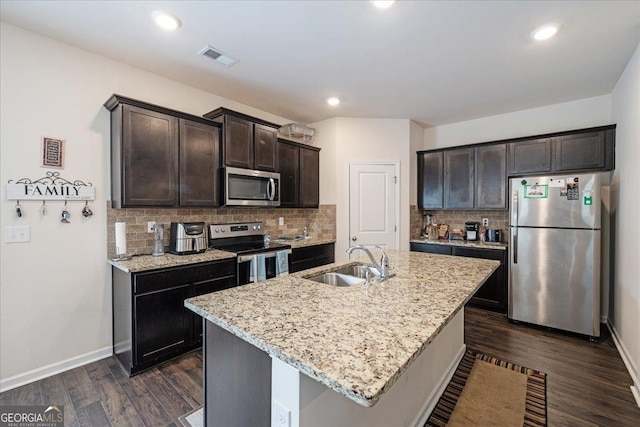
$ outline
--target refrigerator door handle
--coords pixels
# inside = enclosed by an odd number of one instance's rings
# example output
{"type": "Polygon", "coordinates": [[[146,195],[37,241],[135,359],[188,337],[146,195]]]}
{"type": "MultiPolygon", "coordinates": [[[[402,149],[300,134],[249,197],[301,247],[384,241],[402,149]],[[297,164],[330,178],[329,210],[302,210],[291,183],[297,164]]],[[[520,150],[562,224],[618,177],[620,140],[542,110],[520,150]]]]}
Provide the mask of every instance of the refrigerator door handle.
{"type": "Polygon", "coordinates": [[[517,265],[518,259],[518,190],[513,190],[512,209],[512,222],[513,226],[512,229],[513,259],[513,263],[517,265]]]}

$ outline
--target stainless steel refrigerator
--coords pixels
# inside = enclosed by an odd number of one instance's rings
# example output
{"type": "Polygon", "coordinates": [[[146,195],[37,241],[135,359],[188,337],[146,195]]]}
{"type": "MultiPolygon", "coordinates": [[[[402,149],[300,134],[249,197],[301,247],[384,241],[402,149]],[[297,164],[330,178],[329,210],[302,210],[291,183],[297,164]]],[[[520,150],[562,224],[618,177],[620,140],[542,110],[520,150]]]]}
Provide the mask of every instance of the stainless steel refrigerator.
{"type": "Polygon", "coordinates": [[[596,337],[600,337],[600,302],[601,182],[599,174],[570,175],[521,177],[510,179],[509,188],[511,197],[510,210],[510,228],[511,236],[509,272],[509,302],[508,315],[510,319],[559,329],[596,337]]]}

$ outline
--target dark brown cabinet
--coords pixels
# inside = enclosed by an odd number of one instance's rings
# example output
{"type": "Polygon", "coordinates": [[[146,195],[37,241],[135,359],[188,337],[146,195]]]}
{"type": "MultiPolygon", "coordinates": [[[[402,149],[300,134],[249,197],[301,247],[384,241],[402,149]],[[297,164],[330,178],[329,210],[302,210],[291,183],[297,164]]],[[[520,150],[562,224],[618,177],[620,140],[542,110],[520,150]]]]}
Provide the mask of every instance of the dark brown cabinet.
{"type": "Polygon", "coordinates": [[[551,138],[542,138],[528,141],[513,142],[509,144],[509,174],[513,175],[533,173],[548,172],[552,171],[551,156],[551,138]]]}
{"type": "Polygon", "coordinates": [[[164,207],[195,206],[210,207],[219,205],[219,153],[220,125],[205,119],[117,95],[113,95],[104,105],[111,113],[111,174],[112,206],[116,208],[137,207],[164,207]]]}
{"type": "Polygon", "coordinates": [[[112,268],[113,290],[113,352],[127,373],[131,375],[186,352],[200,345],[202,340],[202,318],[184,307],[184,299],[232,287],[237,285],[235,259],[230,259],[177,267],[133,273],[127,273],[115,267],[112,268]]]}
{"type": "Polygon", "coordinates": [[[299,178],[300,173],[299,164],[299,159],[300,147],[289,143],[279,142],[278,155],[278,159],[280,178],[280,195],[281,207],[299,207],[299,187],[300,189],[299,178]]]}
{"type": "Polygon", "coordinates": [[[220,128],[184,119],[180,119],[179,123],[180,133],[180,167],[179,171],[180,185],[180,206],[196,206],[200,207],[209,206],[214,207],[220,205],[220,174],[216,172],[219,170],[219,148],[220,128]]]}
{"type": "Polygon", "coordinates": [[[475,205],[475,153],[473,148],[449,150],[444,152],[444,168],[445,172],[444,187],[444,209],[472,209],[475,205]]]}
{"type": "Polygon", "coordinates": [[[506,148],[506,144],[495,144],[475,148],[476,191],[475,198],[475,207],[479,209],[507,209],[507,197],[506,148]]]}
{"type": "Polygon", "coordinates": [[[279,140],[278,145],[278,171],[280,174],[280,191],[281,207],[291,207],[314,208],[318,207],[319,203],[319,148],[312,147],[284,140],[279,140]]]}
{"type": "Polygon", "coordinates": [[[507,290],[508,286],[507,257],[507,250],[495,249],[472,248],[449,245],[410,242],[410,249],[411,251],[477,258],[498,260],[501,264],[473,296],[468,303],[469,305],[484,308],[503,313],[507,313],[507,290]]]}
{"type": "Polygon", "coordinates": [[[444,154],[441,152],[434,152],[418,153],[418,205],[420,209],[442,209],[444,206],[444,154]]]}
{"type": "Polygon", "coordinates": [[[115,180],[113,187],[114,192],[122,202],[122,207],[131,206],[177,206],[178,188],[178,119],[170,115],[130,105],[121,105],[117,112],[121,125],[116,128],[112,127],[112,136],[116,137],[117,150],[113,150],[112,154],[119,154],[118,158],[112,158],[112,163],[121,166],[113,173],[115,180]]]}
{"type": "Polygon", "coordinates": [[[611,167],[613,162],[613,131],[600,131],[560,136],[553,139],[555,164],[553,168],[557,171],[565,171],[591,169],[599,169],[611,167]]]}
{"type": "Polygon", "coordinates": [[[335,243],[326,243],[328,244],[323,244],[292,249],[292,253],[289,258],[289,270],[291,273],[317,267],[335,262],[335,243]]]}
{"type": "Polygon", "coordinates": [[[222,156],[223,164],[227,166],[268,171],[276,171],[278,158],[277,151],[278,146],[277,139],[277,132],[279,125],[224,108],[219,108],[204,115],[204,117],[221,123],[223,127],[222,156]]]}

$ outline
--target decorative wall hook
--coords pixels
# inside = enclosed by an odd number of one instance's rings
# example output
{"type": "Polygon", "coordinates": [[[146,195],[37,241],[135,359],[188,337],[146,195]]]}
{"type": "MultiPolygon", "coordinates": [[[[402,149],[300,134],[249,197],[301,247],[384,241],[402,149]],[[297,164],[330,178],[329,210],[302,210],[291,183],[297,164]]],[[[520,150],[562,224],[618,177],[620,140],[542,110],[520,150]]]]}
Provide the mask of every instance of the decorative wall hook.
{"type": "Polygon", "coordinates": [[[41,214],[44,216],[46,213],[47,208],[46,207],[46,201],[44,200],[43,199],[42,204],[40,210],[41,214]]]}
{"type": "Polygon", "coordinates": [[[67,202],[66,200],[61,214],[61,222],[64,223],[70,223],[70,218],[71,216],[67,209],[67,202]]]}
{"type": "Polygon", "coordinates": [[[18,200],[15,207],[16,214],[17,218],[21,218],[22,216],[22,208],[20,204],[20,201],[18,200]]]}
{"type": "Polygon", "coordinates": [[[85,217],[89,217],[93,215],[93,213],[91,209],[90,209],[88,205],[88,201],[85,201],[85,205],[82,210],[82,215],[85,217]]]}

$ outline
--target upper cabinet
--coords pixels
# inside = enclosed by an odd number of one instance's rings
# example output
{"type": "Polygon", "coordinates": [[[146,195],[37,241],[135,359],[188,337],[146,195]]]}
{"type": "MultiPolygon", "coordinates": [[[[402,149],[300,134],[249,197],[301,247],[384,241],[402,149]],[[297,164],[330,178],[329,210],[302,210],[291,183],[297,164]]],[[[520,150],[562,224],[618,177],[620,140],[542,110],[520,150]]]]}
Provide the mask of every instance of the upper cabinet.
{"type": "Polygon", "coordinates": [[[476,147],[418,153],[418,204],[420,209],[506,209],[506,148],[505,144],[476,147]]]}
{"type": "Polygon", "coordinates": [[[444,158],[445,177],[444,186],[444,206],[448,209],[469,209],[474,208],[475,202],[475,157],[473,148],[467,148],[444,151],[444,158]]]}
{"type": "Polygon", "coordinates": [[[492,145],[480,146],[475,148],[475,169],[476,173],[475,202],[478,209],[507,209],[507,176],[506,169],[507,165],[506,152],[506,144],[496,144],[492,145]]]}
{"type": "Polygon", "coordinates": [[[531,138],[521,138],[508,144],[509,148],[509,176],[519,176],[529,174],[541,174],[592,171],[606,171],[614,169],[615,136],[615,125],[593,128],[531,138]]]}
{"type": "Polygon", "coordinates": [[[443,198],[444,194],[444,156],[442,151],[438,152],[432,152],[418,153],[417,166],[418,164],[418,205],[420,209],[442,209],[444,206],[443,198]]]}
{"type": "Polygon", "coordinates": [[[268,171],[276,171],[278,158],[277,153],[277,131],[280,126],[247,115],[223,108],[219,108],[204,115],[204,117],[223,124],[222,158],[224,165],[235,167],[268,171]]]}
{"type": "Polygon", "coordinates": [[[138,207],[167,207],[190,206],[206,207],[219,205],[219,155],[220,126],[212,121],[117,95],[113,95],[104,105],[111,113],[111,152],[112,204],[113,208],[138,207]]]}
{"type": "Polygon", "coordinates": [[[551,138],[543,138],[524,141],[509,143],[509,175],[549,172],[552,170],[551,157],[551,138]]]}
{"type": "Polygon", "coordinates": [[[507,185],[509,177],[528,175],[559,174],[588,171],[606,171],[614,169],[615,141],[615,125],[530,137],[444,149],[417,152],[417,168],[418,208],[425,209],[503,209],[508,208],[507,185]]]}
{"type": "Polygon", "coordinates": [[[285,140],[278,140],[278,171],[280,174],[280,193],[281,207],[318,207],[319,201],[319,148],[312,147],[285,140]]]}

